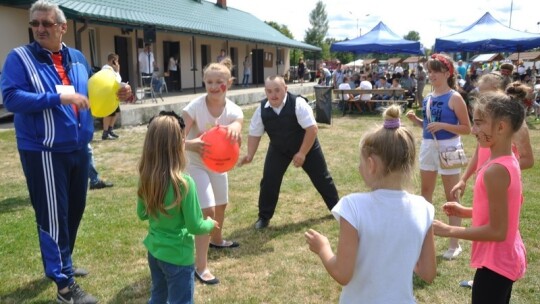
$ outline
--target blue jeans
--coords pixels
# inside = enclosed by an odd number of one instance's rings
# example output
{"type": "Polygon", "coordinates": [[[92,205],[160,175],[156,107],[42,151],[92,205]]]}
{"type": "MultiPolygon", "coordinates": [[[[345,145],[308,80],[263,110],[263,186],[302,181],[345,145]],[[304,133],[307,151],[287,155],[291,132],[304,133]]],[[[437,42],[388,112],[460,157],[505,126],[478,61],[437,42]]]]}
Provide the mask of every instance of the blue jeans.
{"type": "Polygon", "coordinates": [[[194,265],[186,266],[181,266],[168,263],[157,259],[148,252],[148,261],[152,279],[151,296],[148,304],[193,304],[194,286],[194,265]]]}
{"type": "Polygon", "coordinates": [[[250,74],[244,74],[243,78],[242,85],[246,85],[245,86],[249,85],[249,80],[250,74]]]}

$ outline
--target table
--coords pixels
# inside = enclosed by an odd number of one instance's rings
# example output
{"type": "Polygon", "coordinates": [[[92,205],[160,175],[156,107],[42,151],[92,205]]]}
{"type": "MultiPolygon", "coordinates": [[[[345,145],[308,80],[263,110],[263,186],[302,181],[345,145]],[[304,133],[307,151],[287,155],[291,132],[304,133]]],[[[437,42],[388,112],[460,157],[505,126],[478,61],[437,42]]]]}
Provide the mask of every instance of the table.
{"type": "Polygon", "coordinates": [[[343,115],[345,115],[346,108],[349,103],[361,103],[365,102],[374,103],[379,103],[386,102],[402,104],[406,104],[409,102],[405,99],[398,99],[403,96],[404,96],[407,90],[401,88],[397,89],[334,89],[332,92],[341,96],[340,104],[343,106],[343,115]],[[389,100],[372,99],[363,101],[364,100],[345,100],[345,94],[351,94],[357,96],[357,95],[368,94],[383,95],[390,96],[389,100]]]}

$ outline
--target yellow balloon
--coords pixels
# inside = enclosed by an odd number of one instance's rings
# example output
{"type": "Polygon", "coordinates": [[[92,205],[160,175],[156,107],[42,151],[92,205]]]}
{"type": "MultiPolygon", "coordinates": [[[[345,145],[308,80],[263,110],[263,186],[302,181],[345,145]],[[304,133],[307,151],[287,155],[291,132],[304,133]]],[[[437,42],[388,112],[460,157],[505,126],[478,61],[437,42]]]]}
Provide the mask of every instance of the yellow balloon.
{"type": "Polygon", "coordinates": [[[88,89],[90,108],[93,116],[98,117],[105,117],[113,113],[119,105],[119,101],[116,95],[120,85],[116,80],[116,76],[114,71],[108,69],[104,69],[94,74],[88,81],[88,89]]]}

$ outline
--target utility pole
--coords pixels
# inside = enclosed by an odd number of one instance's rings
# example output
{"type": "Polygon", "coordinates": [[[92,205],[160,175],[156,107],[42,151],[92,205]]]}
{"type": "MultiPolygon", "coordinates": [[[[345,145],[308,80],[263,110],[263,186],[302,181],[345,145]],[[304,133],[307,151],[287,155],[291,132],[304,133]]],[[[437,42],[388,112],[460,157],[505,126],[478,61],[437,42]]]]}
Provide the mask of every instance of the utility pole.
{"type": "MultiPolygon", "coordinates": [[[[357,32],[359,36],[362,36],[362,30],[359,26],[359,19],[358,17],[356,18],[357,24],[357,29],[356,33],[357,32]]],[[[350,13],[354,18],[354,13],[353,15],[352,11],[349,11],[349,15],[350,13]]],[[[367,17],[371,15],[368,13],[369,14],[365,14],[365,17],[367,17]]]]}
{"type": "Polygon", "coordinates": [[[509,27],[511,27],[512,16],[513,8],[513,0],[511,0],[510,16],[509,23],[509,27]]]}

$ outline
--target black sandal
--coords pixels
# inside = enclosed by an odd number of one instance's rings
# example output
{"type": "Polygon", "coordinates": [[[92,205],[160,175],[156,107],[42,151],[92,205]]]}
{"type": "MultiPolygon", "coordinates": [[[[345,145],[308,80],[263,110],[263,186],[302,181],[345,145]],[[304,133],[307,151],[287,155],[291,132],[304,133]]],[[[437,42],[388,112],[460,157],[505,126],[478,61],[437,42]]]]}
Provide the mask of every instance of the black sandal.
{"type": "Polygon", "coordinates": [[[212,279],[206,280],[201,277],[210,271],[207,269],[201,274],[198,273],[196,269],[194,272],[195,272],[195,276],[201,283],[209,285],[215,285],[219,283],[220,282],[218,278],[216,277],[215,277],[212,279]]]}
{"type": "Polygon", "coordinates": [[[226,240],[223,240],[221,244],[219,245],[214,244],[210,242],[209,245],[210,248],[218,249],[235,248],[239,247],[240,245],[239,243],[235,241],[230,241],[232,242],[228,245],[223,245],[228,243],[227,242],[226,240]]]}

